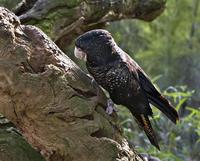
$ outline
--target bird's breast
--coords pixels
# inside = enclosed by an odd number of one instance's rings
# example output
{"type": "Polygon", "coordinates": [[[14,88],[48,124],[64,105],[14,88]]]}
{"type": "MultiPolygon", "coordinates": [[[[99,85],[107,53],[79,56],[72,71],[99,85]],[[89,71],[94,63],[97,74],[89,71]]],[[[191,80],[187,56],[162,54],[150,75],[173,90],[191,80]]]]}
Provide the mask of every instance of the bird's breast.
{"type": "Polygon", "coordinates": [[[125,105],[127,101],[128,102],[132,101],[133,98],[136,97],[138,90],[137,88],[139,87],[137,81],[134,79],[129,71],[129,69],[123,64],[118,63],[114,64],[109,64],[106,66],[95,67],[87,66],[87,68],[90,73],[94,78],[98,84],[102,86],[104,89],[108,91],[112,100],[117,104],[121,104],[125,105]]]}
{"type": "Polygon", "coordinates": [[[97,83],[107,90],[107,85],[105,81],[106,77],[106,74],[109,69],[108,69],[105,67],[95,67],[87,66],[87,68],[89,72],[94,78],[97,83]]]}

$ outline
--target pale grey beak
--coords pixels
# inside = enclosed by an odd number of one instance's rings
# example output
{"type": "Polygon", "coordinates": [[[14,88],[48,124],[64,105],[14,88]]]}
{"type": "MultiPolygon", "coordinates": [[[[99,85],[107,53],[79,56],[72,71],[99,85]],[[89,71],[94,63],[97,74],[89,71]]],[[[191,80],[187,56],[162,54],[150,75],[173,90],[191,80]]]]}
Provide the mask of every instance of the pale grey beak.
{"type": "Polygon", "coordinates": [[[74,52],[75,57],[77,57],[79,59],[86,61],[87,59],[87,54],[84,52],[79,48],[75,47],[74,52]]]}

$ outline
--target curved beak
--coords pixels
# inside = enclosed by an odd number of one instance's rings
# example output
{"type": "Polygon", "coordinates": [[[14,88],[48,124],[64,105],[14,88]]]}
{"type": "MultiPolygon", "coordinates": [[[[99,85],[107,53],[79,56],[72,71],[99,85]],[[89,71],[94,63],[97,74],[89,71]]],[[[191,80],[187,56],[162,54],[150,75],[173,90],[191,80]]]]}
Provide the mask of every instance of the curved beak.
{"type": "Polygon", "coordinates": [[[74,52],[75,57],[82,60],[86,61],[87,59],[87,54],[79,48],[77,47],[75,47],[74,52]]]}

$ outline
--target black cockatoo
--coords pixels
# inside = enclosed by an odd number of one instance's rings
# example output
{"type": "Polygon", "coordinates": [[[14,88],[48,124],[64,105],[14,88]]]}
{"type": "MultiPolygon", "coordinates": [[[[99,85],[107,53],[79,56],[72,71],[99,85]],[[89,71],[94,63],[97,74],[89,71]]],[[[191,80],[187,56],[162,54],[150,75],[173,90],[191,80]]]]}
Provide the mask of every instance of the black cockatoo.
{"type": "Polygon", "coordinates": [[[123,105],[127,107],[135,118],[138,124],[145,132],[150,141],[153,145],[159,149],[158,141],[157,140],[155,134],[148,117],[153,115],[152,110],[149,104],[150,103],[156,107],[161,111],[175,124],[178,119],[178,115],[174,107],[170,104],[168,100],[163,97],[154,86],[148,77],[138,64],[127,54],[120,48],[117,45],[109,32],[101,29],[97,29],[85,33],[77,38],[75,42],[75,50],[74,52],[75,56],[86,61],[86,66],[89,72],[94,78],[97,83],[102,86],[105,90],[109,92],[110,97],[115,104],[119,105],[123,105]]]}

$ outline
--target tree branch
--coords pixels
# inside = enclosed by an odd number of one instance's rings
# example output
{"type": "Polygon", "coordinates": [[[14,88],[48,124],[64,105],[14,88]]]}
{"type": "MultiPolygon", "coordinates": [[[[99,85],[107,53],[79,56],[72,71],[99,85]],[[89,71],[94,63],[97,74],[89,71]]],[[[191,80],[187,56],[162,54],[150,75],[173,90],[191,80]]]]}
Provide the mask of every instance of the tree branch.
{"type": "Polygon", "coordinates": [[[161,14],[165,7],[165,0],[126,0],[128,1],[120,0],[64,0],[60,1],[46,0],[26,0],[27,2],[23,6],[21,2],[21,11],[19,6],[16,11],[16,12],[20,19],[24,23],[33,24],[38,26],[50,36],[62,49],[69,45],[73,39],[82,33],[92,29],[99,28],[103,28],[107,22],[119,20],[124,19],[139,19],[147,21],[151,21],[161,14]],[[81,18],[81,23],[75,23],[80,20],[81,18]],[[69,32],[65,31],[70,28],[69,32]],[[70,27],[73,26],[73,28],[70,27]]]}

